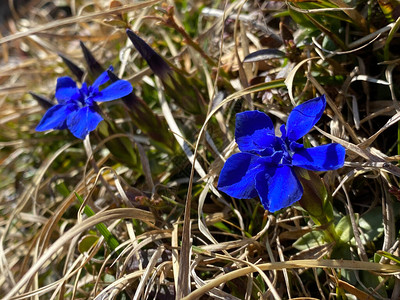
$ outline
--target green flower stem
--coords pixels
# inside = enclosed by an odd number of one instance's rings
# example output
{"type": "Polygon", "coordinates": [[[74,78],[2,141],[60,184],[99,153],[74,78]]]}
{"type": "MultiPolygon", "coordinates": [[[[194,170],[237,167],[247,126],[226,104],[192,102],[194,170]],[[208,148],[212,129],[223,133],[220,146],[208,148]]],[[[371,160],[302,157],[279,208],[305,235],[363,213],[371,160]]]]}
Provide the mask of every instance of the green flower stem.
{"type": "MultiPolygon", "coordinates": [[[[390,59],[390,55],[389,48],[390,44],[398,30],[400,26],[400,18],[398,18],[391,29],[385,42],[384,49],[384,59],[385,61],[389,61],[390,59]]],[[[393,20],[392,21],[393,23],[393,20]]]]}
{"type": "MultiPolygon", "coordinates": [[[[398,127],[397,132],[398,136],[397,145],[397,155],[400,155],[400,122],[398,122],[398,127]]],[[[400,164],[400,161],[399,162],[400,164]]]]}
{"type": "MultiPolygon", "coordinates": [[[[119,246],[119,243],[115,236],[111,233],[105,225],[104,223],[97,223],[99,224],[95,225],[96,227],[100,233],[104,238],[107,244],[110,248],[112,251],[116,251],[118,253],[117,247],[119,246]]],[[[85,205],[84,210],[85,215],[88,217],[94,216],[95,214],[93,210],[87,205],[85,205]]],[[[76,197],[82,205],[84,202],[83,198],[78,194],[75,192],[76,197]]]]}
{"type": "Polygon", "coordinates": [[[335,229],[335,226],[333,222],[330,222],[328,226],[324,231],[325,239],[330,242],[334,242],[337,244],[341,242],[340,237],[337,233],[335,229]]]}
{"type": "Polygon", "coordinates": [[[325,241],[339,243],[341,242],[340,238],[335,229],[333,213],[333,208],[331,202],[331,197],[328,193],[323,182],[319,176],[314,172],[301,169],[296,169],[296,172],[303,187],[303,195],[299,202],[302,207],[310,216],[316,225],[321,227],[324,231],[325,241]]]}

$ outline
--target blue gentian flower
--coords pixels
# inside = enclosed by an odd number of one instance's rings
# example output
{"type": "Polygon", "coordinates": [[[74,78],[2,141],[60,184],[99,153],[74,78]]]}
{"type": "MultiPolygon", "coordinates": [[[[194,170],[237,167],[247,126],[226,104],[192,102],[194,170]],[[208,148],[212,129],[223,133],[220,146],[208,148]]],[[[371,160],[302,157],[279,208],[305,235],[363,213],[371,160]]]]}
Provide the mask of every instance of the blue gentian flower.
{"type": "Polygon", "coordinates": [[[234,154],[226,162],[219,177],[218,188],[230,196],[240,199],[250,199],[258,195],[265,209],[273,212],[289,206],[300,199],[303,193],[303,188],[295,172],[295,168],[302,168],[314,171],[324,171],[338,169],[344,165],[345,151],[344,147],[335,143],[328,144],[312,148],[306,148],[297,141],[305,135],[317,122],[321,117],[326,105],[326,100],[324,95],[305,102],[294,108],[288,117],[287,124],[280,127],[281,137],[275,136],[274,126],[270,118],[261,111],[246,111],[236,115],[236,121],[235,138],[241,153],[234,154]]]}
{"type": "MultiPolygon", "coordinates": [[[[98,110],[96,102],[105,102],[117,99],[125,96],[132,92],[132,85],[127,81],[123,80],[119,80],[111,84],[106,88],[99,90],[100,86],[108,82],[110,78],[106,70],[96,79],[93,85],[89,86],[84,82],[80,89],[71,77],[66,76],[57,79],[56,92],[55,97],[59,103],[50,108],[45,114],[36,128],[37,131],[44,131],[52,129],[69,129],[73,135],[80,139],[84,139],[88,133],[94,130],[103,119],[98,110]]],[[[111,66],[108,70],[114,70],[111,66]]]]}

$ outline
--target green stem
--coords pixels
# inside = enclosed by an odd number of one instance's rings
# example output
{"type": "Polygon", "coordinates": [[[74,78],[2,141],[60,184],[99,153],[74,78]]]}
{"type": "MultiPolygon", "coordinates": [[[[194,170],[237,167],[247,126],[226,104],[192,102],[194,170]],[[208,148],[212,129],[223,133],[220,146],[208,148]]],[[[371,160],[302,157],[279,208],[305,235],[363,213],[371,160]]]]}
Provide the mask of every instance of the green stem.
{"type": "Polygon", "coordinates": [[[335,229],[333,222],[331,222],[328,226],[328,228],[324,231],[326,239],[332,241],[336,243],[336,244],[340,242],[340,238],[335,229]]]}
{"type": "Polygon", "coordinates": [[[390,59],[390,55],[389,48],[391,42],[394,37],[400,26],[400,17],[399,17],[394,24],[394,25],[391,29],[385,42],[384,51],[384,60],[387,61],[390,59]]]}
{"type": "MultiPolygon", "coordinates": [[[[397,155],[400,155],[400,122],[398,122],[398,127],[397,132],[398,136],[397,143],[397,155]]],[[[399,159],[399,163],[400,165],[400,161],[399,159]]]]}
{"type": "MultiPolygon", "coordinates": [[[[112,251],[116,251],[118,254],[120,251],[116,249],[119,245],[119,243],[115,236],[111,233],[105,225],[104,223],[99,223],[95,225],[98,230],[100,233],[104,238],[107,244],[110,248],[112,251]]],[[[95,214],[93,210],[87,205],[85,205],[84,210],[85,215],[89,217],[94,216],[95,214]]],[[[80,195],[75,192],[75,195],[81,204],[85,203],[84,202],[84,201],[80,195]]]]}

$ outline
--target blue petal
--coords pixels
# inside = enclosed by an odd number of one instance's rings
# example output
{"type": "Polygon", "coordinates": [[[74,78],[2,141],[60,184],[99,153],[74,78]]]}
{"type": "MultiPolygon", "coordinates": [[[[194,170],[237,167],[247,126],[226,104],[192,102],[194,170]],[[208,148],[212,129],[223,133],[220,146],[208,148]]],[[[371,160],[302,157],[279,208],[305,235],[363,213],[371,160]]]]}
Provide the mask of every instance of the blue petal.
{"type": "Polygon", "coordinates": [[[255,177],[258,172],[262,171],[262,167],[260,163],[261,158],[259,156],[247,153],[238,153],[231,156],[224,165],[220,174],[218,184],[218,189],[231,196],[240,199],[247,199],[256,197],[257,193],[255,189],[255,177]]]}
{"type": "Polygon", "coordinates": [[[133,88],[131,84],[128,81],[124,80],[118,80],[106,88],[101,91],[94,94],[92,98],[95,101],[100,102],[104,102],[114,100],[126,96],[132,92],[133,88]]]}
{"type": "Polygon", "coordinates": [[[343,167],[344,163],[345,155],[345,148],[339,144],[334,143],[325,145],[312,148],[305,148],[296,150],[292,158],[292,165],[315,171],[321,171],[334,170],[343,167]]]}
{"type": "Polygon", "coordinates": [[[44,131],[52,129],[65,129],[66,125],[65,121],[66,121],[68,115],[79,108],[75,105],[65,105],[59,104],[50,108],[45,114],[36,128],[36,131],[44,131]]]}
{"type": "Polygon", "coordinates": [[[290,166],[282,165],[278,167],[273,175],[266,173],[259,173],[256,177],[256,188],[262,203],[265,209],[274,212],[289,206],[302,198],[303,190],[301,184],[290,166]]]}
{"type": "Polygon", "coordinates": [[[290,152],[291,150],[293,154],[294,153],[301,150],[302,149],[304,149],[304,145],[296,142],[290,142],[289,146],[290,152]]]}
{"type": "Polygon", "coordinates": [[[100,74],[99,76],[94,82],[91,87],[94,89],[97,89],[102,85],[109,81],[109,79],[110,79],[107,71],[109,70],[113,71],[113,67],[111,66],[110,65],[109,69],[100,74]]]}
{"type": "Polygon", "coordinates": [[[272,148],[275,138],[274,129],[273,124],[271,120],[265,113],[258,111],[245,111],[236,115],[236,119],[235,138],[240,150],[246,152],[260,153],[267,148],[272,148]]]}
{"type": "Polygon", "coordinates": [[[56,92],[55,96],[58,101],[58,103],[63,104],[75,97],[79,96],[79,91],[74,80],[71,78],[67,76],[63,77],[61,77],[57,79],[56,92]]]}
{"type": "Polygon", "coordinates": [[[307,101],[295,107],[290,114],[288,118],[286,127],[287,133],[287,137],[289,141],[295,141],[304,136],[318,121],[321,117],[325,108],[326,104],[326,100],[324,95],[307,101]]]}
{"type": "Polygon", "coordinates": [[[287,135],[286,131],[286,127],[285,124],[282,124],[280,127],[281,135],[281,139],[284,140],[286,139],[287,135]]]}
{"type": "Polygon", "coordinates": [[[90,106],[86,106],[70,114],[67,119],[67,125],[69,129],[73,135],[80,139],[84,139],[88,133],[94,130],[97,126],[103,119],[94,109],[94,108],[90,106]]]}
{"type": "Polygon", "coordinates": [[[89,95],[89,90],[88,86],[86,82],[82,83],[82,85],[80,89],[80,93],[84,99],[85,98],[89,95]]]}

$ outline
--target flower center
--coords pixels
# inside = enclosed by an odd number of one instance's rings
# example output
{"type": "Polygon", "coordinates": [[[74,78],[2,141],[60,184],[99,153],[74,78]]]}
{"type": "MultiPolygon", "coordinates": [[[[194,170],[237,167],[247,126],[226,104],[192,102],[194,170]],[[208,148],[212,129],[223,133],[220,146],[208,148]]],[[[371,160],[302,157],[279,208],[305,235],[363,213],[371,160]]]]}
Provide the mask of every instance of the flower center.
{"type": "Polygon", "coordinates": [[[287,140],[285,139],[286,140],[281,139],[281,148],[282,146],[283,155],[280,163],[284,165],[291,165],[292,161],[292,158],[293,152],[290,148],[290,146],[287,140]]]}
{"type": "Polygon", "coordinates": [[[94,92],[97,92],[90,86],[88,87],[86,83],[83,83],[81,88],[79,89],[80,95],[79,99],[78,99],[77,103],[80,108],[93,105],[93,101],[92,96],[94,92]]]}

